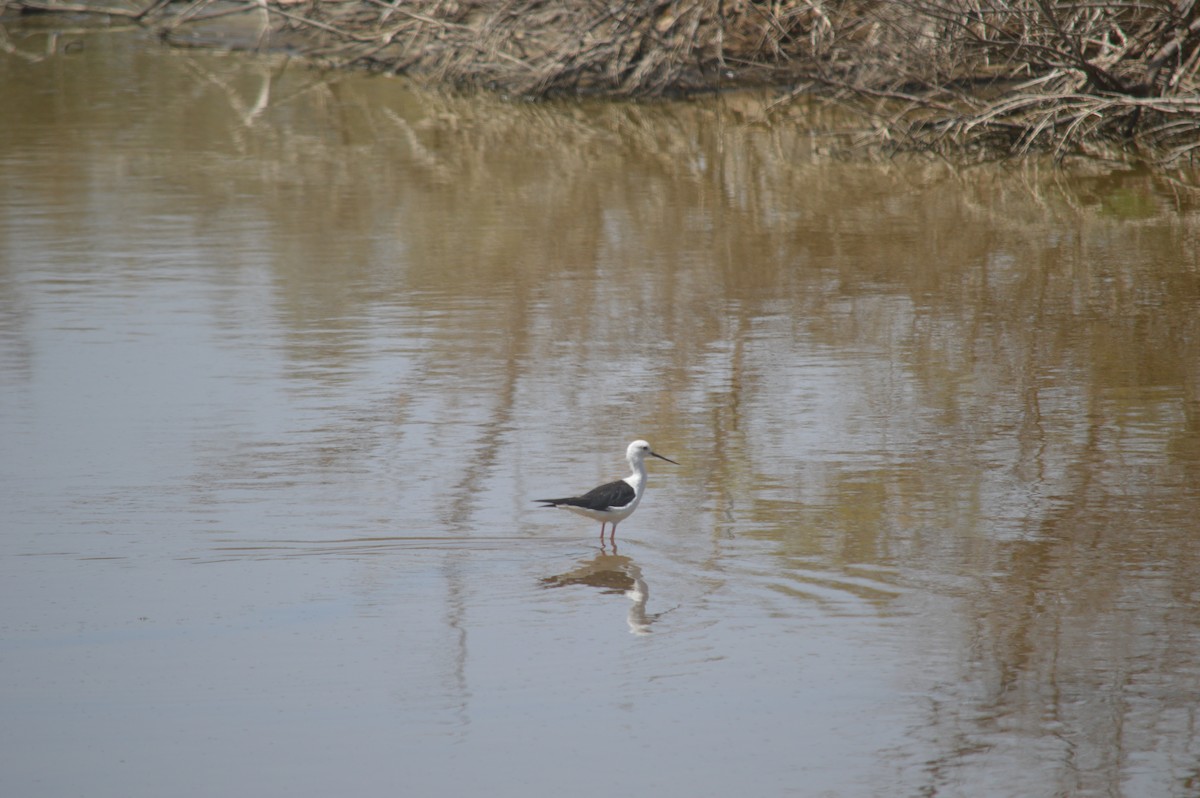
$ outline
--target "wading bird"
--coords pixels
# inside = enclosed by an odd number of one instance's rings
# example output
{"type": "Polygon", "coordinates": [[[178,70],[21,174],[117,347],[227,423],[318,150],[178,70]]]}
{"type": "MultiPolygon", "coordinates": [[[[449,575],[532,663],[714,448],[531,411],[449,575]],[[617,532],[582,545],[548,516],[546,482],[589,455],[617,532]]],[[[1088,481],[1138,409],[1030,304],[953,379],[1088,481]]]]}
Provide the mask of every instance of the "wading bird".
{"type": "Polygon", "coordinates": [[[604,538],[604,525],[612,523],[610,538],[615,542],[616,526],[635,511],[645,492],[647,477],[645,458],[651,456],[675,464],[679,463],[655,453],[645,440],[637,440],[627,445],[626,458],[632,470],[632,474],[626,478],[601,485],[580,496],[556,499],[538,499],[542,506],[566,509],[601,522],[600,538],[604,538]]]}

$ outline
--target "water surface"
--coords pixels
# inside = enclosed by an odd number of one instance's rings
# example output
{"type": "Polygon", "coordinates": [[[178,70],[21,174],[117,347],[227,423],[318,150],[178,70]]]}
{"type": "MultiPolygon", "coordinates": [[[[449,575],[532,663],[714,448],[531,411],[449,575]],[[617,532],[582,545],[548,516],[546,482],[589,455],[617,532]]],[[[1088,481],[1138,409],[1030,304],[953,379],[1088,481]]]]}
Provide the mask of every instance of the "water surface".
{"type": "Polygon", "coordinates": [[[831,159],[823,137],[785,119],[770,125],[754,97],[652,105],[530,105],[417,92],[396,79],[319,72],[279,60],[165,50],[133,34],[9,26],[0,95],[0,638],[0,793],[25,796],[404,795],[1191,796],[1200,788],[1200,541],[1200,222],[1195,195],[1167,178],[1104,165],[982,167],[831,159]],[[640,436],[681,465],[650,462],[650,494],[607,547],[594,523],[532,503],[623,475],[624,445],[640,436]]]}

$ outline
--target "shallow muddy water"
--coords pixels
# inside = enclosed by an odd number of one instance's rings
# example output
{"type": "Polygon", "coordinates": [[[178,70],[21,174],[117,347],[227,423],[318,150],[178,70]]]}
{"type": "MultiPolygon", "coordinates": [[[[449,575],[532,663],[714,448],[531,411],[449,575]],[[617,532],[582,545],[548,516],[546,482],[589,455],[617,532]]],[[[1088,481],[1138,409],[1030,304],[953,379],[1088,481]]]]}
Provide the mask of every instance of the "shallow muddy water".
{"type": "Polygon", "coordinates": [[[752,98],[656,105],[529,105],[415,92],[396,79],[321,74],[283,61],[165,50],[134,34],[8,27],[0,88],[0,737],[0,794],[16,796],[541,796],[1189,796],[1200,790],[1200,205],[1172,181],[1121,168],[980,167],[829,159],[823,139],[789,124],[765,125],[752,98]],[[607,547],[591,521],[532,503],[624,475],[624,446],[640,436],[680,465],[651,460],[648,496],[607,547]]]}

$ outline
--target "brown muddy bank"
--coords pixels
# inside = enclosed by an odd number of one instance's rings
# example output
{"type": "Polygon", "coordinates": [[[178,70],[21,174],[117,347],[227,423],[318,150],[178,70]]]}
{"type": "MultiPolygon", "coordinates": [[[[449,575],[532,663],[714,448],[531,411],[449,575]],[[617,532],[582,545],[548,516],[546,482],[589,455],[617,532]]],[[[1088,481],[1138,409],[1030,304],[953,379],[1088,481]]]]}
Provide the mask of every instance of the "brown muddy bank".
{"type": "Polygon", "coordinates": [[[285,49],[334,67],[356,67],[414,76],[435,83],[481,88],[528,99],[581,94],[649,98],[763,85],[780,92],[776,111],[813,94],[851,103],[870,119],[866,141],[887,148],[998,155],[1044,152],[1141,159],[1168,165],[1190,165],[1200,145],[1200,10],[1197,0],[1089,4],[1043,0],[784,0],[670,0],[666,3],[521,0],[276,0],[169,2],[159,0],[65,3],[54,0],[7,0],[7,10],[107,14],[153,27],[172,44],[285,49]],[[226,33],[234,16],[248,22],[235,37],[226,33]]]}

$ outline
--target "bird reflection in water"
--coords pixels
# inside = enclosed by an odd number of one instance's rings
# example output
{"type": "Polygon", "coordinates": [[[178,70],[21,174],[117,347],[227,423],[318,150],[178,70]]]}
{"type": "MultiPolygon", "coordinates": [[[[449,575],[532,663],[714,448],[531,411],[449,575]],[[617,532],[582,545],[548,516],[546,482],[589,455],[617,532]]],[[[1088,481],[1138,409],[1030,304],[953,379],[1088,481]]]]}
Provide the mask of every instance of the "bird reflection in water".
{"type": "Polygon", "coordinates": [[[627,622],[633,634],[641,635],[650,633],[650,626],[666,613],[647,613],[649,589],[639,566],[629,557],[618,554],[614,545],[611,553],[603,549],[592,558],[580,561],[576,568],[563,574],[546,577],[540,580],[544,588],[555,588],[576,585],[584,585],[600,589],[604,594],[622,594],[632,602],[627,617],[627,622]]]}

